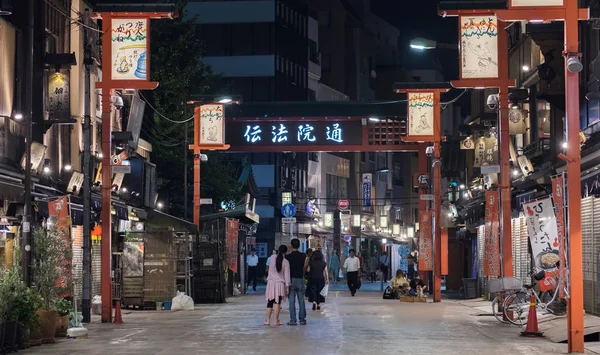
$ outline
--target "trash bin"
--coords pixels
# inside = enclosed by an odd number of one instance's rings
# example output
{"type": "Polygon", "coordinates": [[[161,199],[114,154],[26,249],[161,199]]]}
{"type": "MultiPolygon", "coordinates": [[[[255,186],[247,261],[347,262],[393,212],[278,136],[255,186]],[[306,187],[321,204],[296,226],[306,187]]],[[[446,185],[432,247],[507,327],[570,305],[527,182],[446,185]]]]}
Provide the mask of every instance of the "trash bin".
{"type": "Polygon", "coordinates": [[[171,310],[172,302],[170,301],[166,301],[168,302],[163,302],[163,308],[165,311],[169,311],[171,310]]]}
{"type": "Polygon", "coordinates": [[[465,299],[469,299],[478,298],[477,284],[477,279],[473,278],[463,278],[463,282],[464,296],[465,299]]]}

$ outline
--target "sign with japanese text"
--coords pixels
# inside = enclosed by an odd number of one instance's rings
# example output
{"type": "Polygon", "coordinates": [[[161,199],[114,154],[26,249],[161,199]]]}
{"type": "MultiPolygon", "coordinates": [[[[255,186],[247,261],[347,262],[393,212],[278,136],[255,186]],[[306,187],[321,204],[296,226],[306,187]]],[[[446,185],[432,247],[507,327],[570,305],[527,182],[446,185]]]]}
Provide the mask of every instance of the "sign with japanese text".
{"type": "MultiPolygon", "coordinates": [[[[557,222],[552,201],[550,197],[545,198],[525,203],[523,205],[532,252],[536,267],[539,271],[543,270],[547,273],[552,273],[556,270],[556,266],[560,259],[559,252],[560,243],[558,233],[557,222]]],[[[542,282],[539,287],[544,287],[542,282]]]]}
{"type": "Polygon", "coordinates": [[[200,145],[215,145],[219,146],[224,144],[225,140],[225,130],[224,109],[224,105],[220,104],[211,104],[207,105],[202,105],[200,109],[200,145]]]}
{"type": "Polygon", "coordinates": [[[275,122],[253,121],[254,122],[228,121],[226,124],[228,135],[228,143],[232,146],[322,146],[335,145],[339,146],[348,145],[362,145],[362,126],[360,121],[317,121],[295,122],[285,122],[281,121],[275,122]]]}
{"type": "Polygon", "coordinates": [[[471,150],[475,149],[475,143],[471,137],[468,137],[466,138],[460,142],[460,149],[465,150],[471,150]]]}
{"type": "Polygon", "coordinates": [[[414,174],[413,175],[413,187],[424,188],[429,186],[430,178],[429,180],[429,175],[425,173],[416,173],[414,174]]]}
{"type": "Polygon", "coordinates": [[[235,219],[226,219],[226,224],[227,258],[227,263],[228,267],[232,272],[237,273],[238,271],[238,240],[239,224],[239,220],[235,219]]]}
{"type": "Polygon", "coordinates": [[[363,203],[363,207],[371,207],[372,203],[372,174],[370,173],[364,173],[362,176],[363,203]]]}
{"type": "MultiPolygon", "coordinates": [[[[40,166],[44,158],[47,148],[46,146],[37,142],[32,142],[31,147],[31,169],[33,173],[40,173],[40,166]]],[[[22,156],[21,163],[21,168],[25,171],[26,165],[26,152],[24,152],[22,156]]]]}
{"type": "Polygon", "coordinates": [[[510,7],[528,7],[551,6],[556,6],[560,7],[564,6],[564,1],[566,0],[510,0],[510,7]]]}
{"type": "Polygon", "coordinates": [[[484,246],[484,276],[501,276],[500,263],[500,252],[499,229],[499,192],[496,190],[490,190],[485,192],[485,213],[484,246]]]}
{"type": "Polygon", "coordinates": [[[486,165],[495,165],[499,164],[498,149],[498,140],[494,135],[489,137],[481,137],[476,140],[475,149],[475,154],[474,167],[480,167],[486,165]]]}
{"type": "Polygon", "coordinates": [[[498,78],[498,24],[496,16],[490,15],[484,16],[460,16],[459,20],[460,34],[460,79],[489,78],[498,78]]]}
{"type": "Polygon", "coordinates": [[[111,24],[112,58],[112,66],[111,70],[112,80],[147,80],[148,76],[147,72],[149,57],[147,54],[148,43],[149,23],[148,19],[142,18],[114,18],[111,24]]]}
{"type": "MultiPolygon", "coordinates": [[[[66,245],[70,250],[71,246],[70,221],[69,212],[69,205],[67,196],[63,196],[55,200],[48,202],[48,215],[53,219],[52,223],[56,223],[56,229],[63,239],[66,245]]],[[[62,289],[67,289],[69,286],[69,280],[71,276],[69,265],[71,262],[66,258],[61,262],[63,263],[62,267],[63,271],[58,281],[57,279],[57,286],[62,289]]],[[[64,296],[71,295],[69,294],[64,296]]]]}
{"type": "Polygon", "coordinates": [[[433,271],[433,244],[432,221],[432,213],[428,211],[421,209],[419,212],[419,225],[420,229],[419,234],[419,258],[418,271],[433,271]]]}
{"type": "MultiPolygon", "coordinates": [[[[567,278],[566,262],[567,258],[565,225],[564,210],[564,182],[565,184],[564,175],[560,175],[552,178],[552,191],[557,226],[557,233],[559,240],[560,273],[559,273],[561,281],[563,285],[567,278]]],[[[560,287],[560,298],[564,297],[564,288],[560,287]]]]}
{"type": "Polygon", "coordinates": [[[525,116],[525,112],[519,109],[512,108],[509,112],[509,132],[512,136],[512,134],[524,134],[526,130],[525,116]]]}
{"type": "Polygon", "coordinates": [[[48,113],[48,120],[62,120],[71,118],[70,113],[70,101],[69,78],[69,71],[59,71],[61,72],[49,73],[48,76],[48,84],[46,109],[48,113]]]}
{"type": "Polygon", "coordinates": [[[413,140],[432,141],[434,134],[434,93],[412,93],[408,92],[408,124],[407,137],[413,140]]]}

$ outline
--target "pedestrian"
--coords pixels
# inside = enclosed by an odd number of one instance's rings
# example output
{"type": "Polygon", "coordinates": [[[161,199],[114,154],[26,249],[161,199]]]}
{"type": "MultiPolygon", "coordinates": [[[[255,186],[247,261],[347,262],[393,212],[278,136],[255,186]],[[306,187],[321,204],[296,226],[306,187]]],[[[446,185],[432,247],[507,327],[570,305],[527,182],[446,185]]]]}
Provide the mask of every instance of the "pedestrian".
{"type": "Polygon", "coordinates": [[[336,284],[339,279],[340,260],[336,250],[334,250],[330,258],[329,267],[328,269],[330,270],[332,274],[332,279],[336,284]]]}
{"type": "Polygon", "coordinates": [[[384,251],[381,256],[379,260],[380,264],[380,269],[382,273],[382,279],[385,284],[387,281],[388,276],[389,260],[387,253],[387,252],[384,251]]]}
{"type": "Polygon", "coordinates": [[[281,325],[279,318],[281,302],[288,296],[291,282],[290,279],[290,263],[285,259],[285,255],[287,252],[287,246],[281,245],[279,248],[278,255],[272,255],[270,258],[271,267],[269,269],[267,286],[265,295],[267,300],[266,319],[264,325],[269,326],[272,313],[274,316],[275,322],[275,326],[281,325]]]}
{"type": "Polygon", "coordinates": [[[310,276],[307,272],[307,270],[310,260],[312,259],[313,249],[309,248],[308,248],[306,252],[306,256],[304,265],[305,281],[305,286],[306,284],[305,291],[305,298],[309,298],[312,291],[308,286],[310,282],[310,276]]]}
{"type": "Polygon", "coordinates": [[[291,245],[292,251],[286,257],[290,266],[290,273],[291,283],[289,297],[290,319],[288,325],[296,325],[298,320],[300,324],[305,326],[306,322],[305,292],[304,275],[304,266],[306,258],[305,254],[299,251],[300,243],[299,239],[295,238],[291,240],[291,245]],[[296,308],[295,303],[297,298],[298,304],[298,319],[296,318],[296,308]]]}
{"type": "Polygon", "coordinates": [[[317,250],[313,254],[308,266],[307,271],[310,276],[310,281],[309,286],[312,290],[308,301],[313,303],[312,310],[321,310],[321,303],[325,303],[325,298],[320,293],[324,286],[329,284],[329,277],[326,263],[323,255],[321,251],[317,250]]]}
{"type": "Polygon", "coordinates": [[[368,269],[369,269],[370,276],[371,282],[375,282],[377,279],[377,271],[379,263],[378,259],[376,255],[377,254],[372,254],[369,259],[368,269]]]}
{"type": "Polygon", "coordinates": [[[247,284],[249,289],[251,282],[252,282],[253,287],[253,291],[257,291],[257,282],[256,278],[257,273],[258,257],[256,254],[256,250],[257,249],[253,248],[251,250],[251,254],[247,256],[247,260],[246,261],[248,268],[248,280],[247,284]]]}
{"type": "Polygon", "coordinates": [[[357,289],[359,288],[360,270],[360,263],[359,259],[355,256],[355,252],[353,248],[349,252],[350,257],[346,259],[344,263],[344,267],[346,270],[346,275],[347,279],[348,287],[351,293],[352,297],[354,297],[357,289]]]}

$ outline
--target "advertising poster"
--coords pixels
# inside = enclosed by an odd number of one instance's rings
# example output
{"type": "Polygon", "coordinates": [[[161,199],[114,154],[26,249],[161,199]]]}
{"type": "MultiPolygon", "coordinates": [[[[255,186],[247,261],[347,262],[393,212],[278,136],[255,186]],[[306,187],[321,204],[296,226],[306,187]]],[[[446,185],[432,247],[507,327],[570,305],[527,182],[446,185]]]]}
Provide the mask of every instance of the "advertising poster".
{"type": "Polygon", "coordinates": [[[499,230],[499,192],[496,190],[486,191],[485,216],[484,253],[484,276],[501,276],[500,265],[500,253],[499,230]]]}
{"type": "Polygon", "coordinates": [[[498,30],[496,16],[461,16],[459,24],[460,28],[460,65],[461,79],[494,78],[498,78],[498,30]]]}
{"type": "Polygon", "coordinates": [[[144,242],[135,242],[131,241],[129,242],[124,242],[123,257],[122,265],[123,269],[123,276],[128,277],[143,277],[144,255],[144,242]]]}
{"type": "Polygon", "coordinates": [[[407,136],[417,139],[430,140],[434,134],[434,93],[408,93],[408,129],[407,136]]]}
{"type": "Polygon", "coordinates": [[[218,104],[211,104],[209,105],[202,105],[200,109],[200,145],[224,145],[225,140],[224,105],[218,104]]]}
{"type": "MultiPolygon", "coordinates": [[[[525,215],[535,266],[539,271],[544,270],[548,279],[557,273],[557,264],[560,260],[559,249],[560,245],[558,233],[557,222],[551,197],[547,197],[537,200],[522,204],[525,215]]],[[[552,284],[546,281],[540,283],[540,288],[542,291],[552,289],[552,284]]]]}
{"type": "Polygon", "coordinates": [[[227,219],[226,222],[227,226],[226,229],[227,251],[227,263],[228,267],[232,272],[237,273],[238,271],[238,240],[239,224],[239,220],[235,219],[227,219]]]}
{"type": "Polygon", "coordinates": [[[428,211],[421,210],[419,214],[420,216],[420,221],[419,228],[420,226],[419,245],[419,263],[418,267],[419,271],[433,271],[433,248],[432,213],[428,211]]]}
{"type": "Polygon", "coordinates": [[[363,185],[363,207],[371,207],[372,205],[372,174],[370,173],[364,173],[362,177],[363,185]]]}
{"type": "Polygon", "coordinates": [[[147,53],[148,41],[148,20],[140,18],[132,19],[112,19],[112,23],[111,27],[112,31],[112,68],[111,72],[113,80],[147,80],[148,76],[146,71],[148,59],[147,53]]]}

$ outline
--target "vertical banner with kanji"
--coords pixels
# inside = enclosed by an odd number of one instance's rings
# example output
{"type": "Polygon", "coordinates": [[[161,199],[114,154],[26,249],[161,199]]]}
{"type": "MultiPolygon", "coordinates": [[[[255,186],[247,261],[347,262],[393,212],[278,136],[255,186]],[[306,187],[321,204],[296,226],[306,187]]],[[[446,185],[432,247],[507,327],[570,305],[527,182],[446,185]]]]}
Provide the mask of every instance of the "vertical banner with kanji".
{"type": "Polygon", "coordinates": [[[235,219],[226,219],[226,229],[227,251],[227,263],[228,267],[232,272],[237,273],[238,271],[238,242],[239,224],[239,220],[235,219]]]}
{"type": "MultiPolygon", "coordinates": [[[[55,219],[56,229],[63,239],[68,248],[71,249],[70,225],[68,204],[68,200],[66,196],[64,196],[52,201],[48,202],[48,216],[55,219]]],[[[71,261],[65,259],[64,264],[63,271],[59,280],[57,280],[57,286],[63,289],[67,289],[69,286],[69,280],[71,277],[71,273],[69,272],[71,261]]],[[[70,296],[70,293],[66,293],[63,297],[70,296]]]]}
{"type": "Polygon", "coordinates": [[[550,197],[540,199],[523,204],[532,251],[536,269],[539,271],[545,271],[546,275],[546,279],[539,284],[540,290],[544,291],[553,289],[552,279],[558,272],[557,265],[560,259],[559,252],[559,240],[557,222],[552,201],[550,197]]]}
{"type": "MultiPolygon", "coordinates": [[[[559,240],[559,255],[560,261],[559,272],[561,283],[563,286],[567,278],[567,267],[566,263],[567,257],[564,216],[564,175],[553,177],[552,182],[553,200],[555,209],[557,228],[557,233],[559,240]]],[[[564,298],[564,288],[560,287],[560,297],[564,298]]]]}
{"type": "Polygon", "coordinates": [[[486,191],[485,198],[485,223],[484,246],[484,276],[501,276],[500,265],[500,253],[499,230],[499,192],[496,190],[486,191]]]}
{"type": "Polygon", "coordinates": [[[419,225],[420,229],[419,242],[419,262],[418,269],[421,271],[433,271],[433,245],[432,222],[432,213],[424,210],[420,210],[420,219],[419,225]]]}

